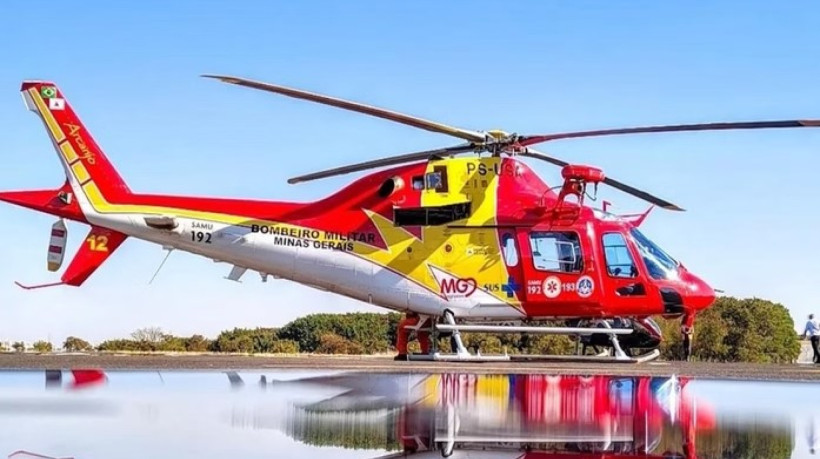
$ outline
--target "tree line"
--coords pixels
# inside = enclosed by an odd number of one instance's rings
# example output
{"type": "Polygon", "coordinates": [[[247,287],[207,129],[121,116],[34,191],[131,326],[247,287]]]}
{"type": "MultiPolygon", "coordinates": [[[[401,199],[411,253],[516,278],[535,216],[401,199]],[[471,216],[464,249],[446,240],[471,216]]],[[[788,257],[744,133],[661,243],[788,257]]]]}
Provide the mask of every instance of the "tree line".
{"type": "MultiPolygon", "coordinates": [[[[132,333],[130,338],[106,340],[94,346],[84,339],[72,336],[63,341],[62,350],[70,352],[109,351],[162,352],[264,353],[374,354],[395,352],[396,333],[401,313],[382,313],[314,314],[299,318],[279,328],[237,328],[223,331],[213,340],[198,334],[187,337],[176,336],[157,327],[143,328],[132,333]]],[[[795,361],[800,351],[800,340],[788,311],[782,304],[756,298],[719,297],[714,306],[698,314],[695,330],[694,358],[705,361],[778,363],[795,361]]],[[[461,333],[464,344],[472,351],[480,350],[484,354],[502,353],[517,354],[572,354],[577,347],[573,337],[559,335],[531,334],[461,333]]],[[[664,337],[660,350],[664,359],[675,360],[682,356],[682,341],[678,321],[658,318],[664,337]]],[[[29,349],[38,352],[52,352],[52,343],[37,340],[29,349]]],[[[438,343],[442,352],[451,352],[449,339],[441,338],[438,343]]],[[[27,349],[24,343],[16,342],[11,347],[20,353],[27,349]]],[[[411,341],[410,351],[419,351],[418,341],[411,341]]]]}

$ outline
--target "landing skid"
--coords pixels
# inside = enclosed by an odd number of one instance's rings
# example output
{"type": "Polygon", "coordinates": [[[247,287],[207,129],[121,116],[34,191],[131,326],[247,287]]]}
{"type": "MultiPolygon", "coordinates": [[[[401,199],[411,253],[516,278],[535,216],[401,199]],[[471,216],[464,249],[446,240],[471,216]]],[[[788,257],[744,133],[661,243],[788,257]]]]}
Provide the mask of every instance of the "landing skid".
{"type": "Polygon", "coordinates": [[[430,354],[412,354],[407,357],[410,361],[485,362],[601,362],[631,363],[636,364],[648,362],[656,359],[660,356],[660,352],[657,348],[647,353],[636,357],[618,358],[611,356],[589,355],[590,356],[578,355],[484,355],[479,354],[475,355],[469,354],[465,355],[436,353],[430,354]]]}
{"type": "Polygon", "coordinates": [[[485,362],[559,361],[564,362],[607,362],[642,363],[653,360],[659,357],[660,353],[659,349],[654,349],[645,354],[637,356],[631,356],[629,352],[625,352],[619,341],[619,335],[628,335],[635,331],[631,328],[615,328],[606,320],[595,321],[600,327],[541,327],[498,325],[477,325],[457,324],[451,311],[445,311],[444,318],[447,323],[443,324],[432,322],[431,327],[433,348],[431,354],[409,354],[406,360],[415,361],[485,362]],[[579,336],[599,334],[608,334],[613,356],[607,352],[596,355],[588,356],[583,352],[578,354],[578,347],[575,355],[528,355],[524,354],[482,355],[479,350],[474,356],[467,350],[462,341],[460,331],[494,332],[499,333],[532,333],[565,334],[579,336]],[[441,331],[450,332],[452,346],[456,353],[439,353],[436,344],[441,331]]]}

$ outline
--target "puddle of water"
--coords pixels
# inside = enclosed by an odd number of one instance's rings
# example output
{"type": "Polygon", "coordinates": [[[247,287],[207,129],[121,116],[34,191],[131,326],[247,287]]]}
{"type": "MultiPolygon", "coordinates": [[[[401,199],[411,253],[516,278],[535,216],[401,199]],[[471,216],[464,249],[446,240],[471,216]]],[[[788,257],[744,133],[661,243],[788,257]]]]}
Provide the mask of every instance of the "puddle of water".
{"type": "MultiPolygon", "coordinates": [[[[799,458],[820,456],[820,384],[700,380],[659,377],[449,374],[443,375],[351,373],[332,371],[251,370],[234,372],[138,371],[83,372],[41,371],[0,371],[0,458],[20,450],[49,457],[98,458],[134,457],[263,458],[323,457],[328,458],[448,457],[457,458],[590,458],[641,457],[722,458],[726,457],[799,458]]],[[[11,457],[35,457],[21,453],[11,457]]]]}

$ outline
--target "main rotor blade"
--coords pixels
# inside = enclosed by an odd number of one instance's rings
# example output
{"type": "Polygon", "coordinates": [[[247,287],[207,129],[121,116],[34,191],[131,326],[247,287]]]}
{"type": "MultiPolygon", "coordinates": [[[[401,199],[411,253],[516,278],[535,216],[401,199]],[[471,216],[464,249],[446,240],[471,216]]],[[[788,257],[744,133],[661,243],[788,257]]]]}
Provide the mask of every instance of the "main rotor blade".
{"type": "Polygon", "coordinates": [[[287,87],[230,76],[214,75],[202,75],[203,77],[217,79],[224,82],[253,88],[311,101],[373,116],[430,131],[449,135],[473,142],[483,143],[488,139],[485,134],[475,131],[463,129],[388,110],[359,103],[287,87]]]}
{"type": "Polygon", "coordinates": [[[635,188],[610,178],[606,177],[603,182],[615,188],[668,210],[680,211],[684,211],[684,209],[670,202],[652,195],[644,191],[635,188]]]}
{"type": "Polygon", "coordinates": [[[306,181],[340,175],[374,168],[431,159],[430,158],[436,156],[446,156],[473,150],[474,146],[470,144],[466,144],[447,148],[411,153],[373,160],[355,164],[334,168],[289,179],[288,183],[293,184],[306,181]]]}
{"type": "Polygon", "coordinates": [[[547,155],[529,148],[527,148],[519,153],[522,156],[526,156],[534,158],[548,162],[557,166],[562,167],[569,165],[570,164],[564,161],[547,155]]]}
{"type": "Polygon", "coordinates": [[[519,139],[520,145],[526,146],[548,141],[563,139],[628,134],[666,132],[697,131],[722,130],[747,129],[782,128],[813,127],[820,127],[820,120],[781,120],[776,121],[733,122],[715,123],[674,125],[639,127],[614,129],[570,132],[543,135],[523,136],[519,139]]]}
{"type": "MultiPolygon", "coordinates": [[[[657,197],[648,193],[605,176],[603,183],[604,183],[629,194],[654,204],[667,210],[684,211],[684,209],[670,202],[657,197]]],[[[529,148],[519,154],[522,156],[526,156],[538,159],[563,167],[570,164],[561,160],[533,150],[529,148]]]]}

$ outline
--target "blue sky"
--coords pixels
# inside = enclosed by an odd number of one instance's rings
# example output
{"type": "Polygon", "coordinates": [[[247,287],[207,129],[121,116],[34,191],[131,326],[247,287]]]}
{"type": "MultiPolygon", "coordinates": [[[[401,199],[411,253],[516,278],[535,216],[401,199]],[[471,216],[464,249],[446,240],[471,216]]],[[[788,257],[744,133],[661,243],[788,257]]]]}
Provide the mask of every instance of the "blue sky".
{"type": "MultiPolygon", "coordinates": [[[[282,2],[144,1],[124,10],[103,2],[39,5],[11,0],[0,15],[0,122],[4,128],[0,189],[51,188],[63,182],[61,170],[41,125],[23,106],[17,89],[24,78],[55,80],[132,189],[145,192],[306,201],[322,197],[357,177],[349,176],[288,186],[287,177],[356,161],[457,143],[447,137],[330,108],[200,78],[203,73],[233,74],[331,94],[469,128],[535,133],[653,124],[770,119],[820,118],[819,62],[816,58],[820,5],[807,1],[778,6],[770,2],[469,2],[282,2]]],[[[820,128],[651,135],[560,141],[540,148],[566,160],[599,166],[612,177],[649,191],[688,209],[685,213],[655,211],[640,229],[716,288],[737,296],[756,296],[784,303],[801,327],[807,313],[820,311],[816,293],[820,218],[817,211],[820,128]]],[[[185,253],[173,253],[153,285],[147,283],[165,253],[151,244],[130,239],[83,287],[23,292],[12,281],[38,283],[58,278],[44,268],[51,217],[5,205],[0,210],[0,340],[63,339],[72,333],[96,341],[152,325],[180,334],[204,333],[212,336],[229,327],[276,326],[307,313],[379,309],[283,281],[262,282],[250,273],[240,285],[222,279],[231,267],[185,253]]],[[[599,195],[614,203],[613,212],[643,211],[647,205],[615,190],[603,189],[599,195]]],[[[558,184],[561,171],[551,165],[529,162],[550,184],[558,184]]],[[[88,228],[74,224],[69,227],[72,251],[80,243],[88,228]]]]}

